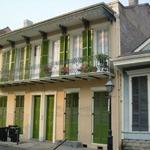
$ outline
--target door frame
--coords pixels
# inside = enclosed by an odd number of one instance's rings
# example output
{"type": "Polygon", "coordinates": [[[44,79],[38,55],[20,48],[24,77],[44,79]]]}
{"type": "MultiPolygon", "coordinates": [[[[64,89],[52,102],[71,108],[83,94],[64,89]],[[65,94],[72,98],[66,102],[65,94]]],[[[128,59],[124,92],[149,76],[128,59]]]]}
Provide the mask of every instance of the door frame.
{"type": "Polygon", "coordinates": [[[105,86],[102,86],[98,87],[92,87],[91,90],[91,107],[92,105],[91,110],[92,108],[91,113],[92,116],[91,119],[92,117],[91,122],[91,144],[101,146],[103,147],[107,145],[106,144],[94,143],[93,142],[93,134],[92,136],[94,126],[93,121],[94,123],[94,118],[92,114],[94,113],[94,101],[93,96],[94,98],[94,92],[106,92],[107,91],[105,86]]]}
{"type": "Polygon", "coordinates": [[[44,109],[45,107],[44,111],[44,115],[45,113],[44,118],[44,139],[46,139],[46,119],[47,115],[46,117],[47,113],[47,109],[46,96],[49,95],[54,95],[54,108],[53,113],[54,111],[53,116],[53,132],[52,139],[52,143],[55,143],[56,141],[56,115],[57,107],[56,109],[57,103],[57,92],[55,91],[45,91],[44,94],[44,101],[45,99],[44,104],[44,109]]]}

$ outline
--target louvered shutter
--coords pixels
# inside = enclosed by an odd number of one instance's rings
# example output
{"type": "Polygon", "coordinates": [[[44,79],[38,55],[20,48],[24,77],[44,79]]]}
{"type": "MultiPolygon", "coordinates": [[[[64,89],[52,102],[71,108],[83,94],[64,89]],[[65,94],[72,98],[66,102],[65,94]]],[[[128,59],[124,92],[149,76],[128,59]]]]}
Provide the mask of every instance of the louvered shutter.
{"type": "Polygon", "coordinates": [[[148,131],[148,92],[147,85],[148,87],[147,82],[147,76],[141,76],[139,77],[133,77],[132,80],[132,130],[135,131],[148,131]]]}
{"type": "Polygon", "coordinates": [[[19,69],[19,78],[20,80],[24,79],[25,69],[25,64],[24,66],[25,62],[25,48],[24,47],[20,49],[20,59],[19,64],[20,62],[19,66],[20,64],[19,69]]]}
{"type": "Polygon", "coordinates": [[[47,69],[51,66],[48,65],[48,58],[49,44],[49,40],[45,39],[42,41],[41,51],[40,64],[40,77],[44,77],[48,76],[50,72],[49,71],[51,70],[47,69]]]}
{"type": "Polygon", "coordinates": [[[87,66],[91,66],[93,62],[93,57],[92,59],[93,51],[93,30],[87,29],[86,29],[82,32],[83,46],[83,63],[89,65],[87,66]]]}
{"type": "Polygon", "coordinates": [[[31,44],[27,44],[25,48],[25,77],[23,78],[28,79],[30,78],[30,71],[31,57],[31,47],[32,49],[31,44]]]}

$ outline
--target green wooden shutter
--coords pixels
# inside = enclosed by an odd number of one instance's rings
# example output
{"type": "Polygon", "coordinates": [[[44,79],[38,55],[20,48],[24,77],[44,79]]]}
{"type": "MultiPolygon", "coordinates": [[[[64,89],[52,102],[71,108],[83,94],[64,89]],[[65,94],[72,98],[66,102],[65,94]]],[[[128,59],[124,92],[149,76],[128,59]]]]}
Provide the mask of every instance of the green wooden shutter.
{"type": "Polygon", "coordinates": [[[89,67],[92,66],[93,62],[93,57],[92,59],[93,55],[93,30],[86,29],[82,32],[83,46],[83,64],[85,64],[89,66],[89,67]]]}
{"type": "Polygon", "coordinates": [[[30,73],[31,59],[31,51],[32,47],[31,44],[27,44],[25,48],[25,73],[24,77],[25,79],[29,79],[30,77],[30,73]]]}
{"type": "Polygon", "coordinates": [[[24,57],[25,53],[25,48],[21,48],[20,51],[20,59],[19,64],[20,62],[19,66],[20,64],[19,69],[19,78],[20,80],[24,79],[25,66],[23,65],[25,64],[24,60],[25,56],[24,57]]]}
{"type": "Polygon", "coordinates": [[[107,144],[108,132],[109,122],[108,113],[108,109],[107,111],[108,106],[106,98],[107,93],[105,92],[94,92],[94,107],[93,124],[93,143],[96,143],[107,144]]]}
{"type": "Polygon", "coordinates": [[[47,67],[51,67],[48,65],[48,58],[49,44],[49,40],[45,40],[45,38],[42,42],[41,50],[40,65],[40,77],[44,77],[48,76],[50,72],[48,71],[51,71],[46,69],[47,67]]]}
{"type": "Polygon", "coordinates": [[[46,124],[46,140],[48,140],[52,141],[53,131],[53,116],[54,110],[53,112],[54,108],[54,95],[48,95],[47,98],[47,109],[46,124]]]}
{"type": "Polygon", "coordinates": [[[78,114],[79,98],[78,93],[69,93],[71,94],[67,94],[66,97],[66,106],[65,121],[65,137],[67,140],[71,140],[75,141],[78,140],[78,114]]]}
{"type": "Polygon", "coordinates": [[[62,70],[64,69],[61,69],[65,67],[65,36],[61,36],[60,39],[60,74],[63,74],[62,70]]]}
{"type": "Polygon", "coordinates": [[[15,125],[19,126],[20,128],[20,132],[22,135],[23,131],[23,125],[24,111],[24,96],[16,96],[16,101],[15,116],[15,125]]]}
{"type": "MultiPolygon", "coordinates": [[[[11,58],[10,62],[11,60],[10,65],[10,73],[9,80],[13,81],[15,76],[15,66],[16,62],[15,64],[16,60],[16,50],[17,49],[13,48],[11,50],[11,58]]],[[[18,70],[17,69],[17,71],[18,71],[18,70]]]]}
{"type": "Polygon", "coordinates": [[[39,137],[39,130],[40,116],[40,104],[41,96],[34,96],[34,109],[33,124],[33,138],[34,138],[38,139],[39,137]]]}
{"type": "Polygon", "coordinates": [[[0,127],[5,127],[6,125],[6,119],[7,105],[7,96],[0,96],[0,127]]]}
{"type": "Polygon", "coordinates": [[[7,53],[5,52],[4,51],[2,55],[3,55],[2,59],[3,57],[2,66],[2,75],[1,80],[2,82],[7,81],[7,76],[6,78],[7,74],[7,68],[6,64],[7,58],[7,53]]]}
{"type": "Polygon", "coordinates": [[[64,35],[60,37],[60,73],[61,75],[66,74],[68,73],[69,69],[69,56],[70,42],[70,36],[68,35],[64,35]]]}

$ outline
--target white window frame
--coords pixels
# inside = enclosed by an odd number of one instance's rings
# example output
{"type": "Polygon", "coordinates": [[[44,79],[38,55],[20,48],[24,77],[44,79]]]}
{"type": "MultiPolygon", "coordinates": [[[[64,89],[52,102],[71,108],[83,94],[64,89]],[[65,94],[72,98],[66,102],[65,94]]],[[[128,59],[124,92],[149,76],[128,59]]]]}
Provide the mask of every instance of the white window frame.
{"type": "Polygon", "coordinates": [[[55,62],[53,61],[52,57],[54,56],[52,56],[53,48],[53,43],[58,40],[60,41],[61,34],[54,34],[56,35],[52,35],[48,37],[49,43],[49,47],[48,60],[48,64],[51,65],[52,65],[52,72],[51,76],[59,76],[59,68],[60,54],[60,46],[59,48],[58,57],[57,64],[50,64],[55,62]],[[58,72],[53,72],[55,71],[53,70],[56,65],[56,71],[57,71],[58,68],[58,72]]]}
{"type": "Polygon", "coordinates": [[[128,82],[129,86],[129,132],[136,133],[150,133],[150,69],[138,69],[140,70],[127,71],[127,73],[129,76],[129,82],[128,80],[129,84],[128,82]],[[135,77],[139,77],[142,76],[147,76],[148,81],[147,82],[148,88],[147,86],[148,90],[147,88],[148,92],[148,131],[133,131],[132,128],[132,78],[135,77]]]}
{"type": "MultiPolygon", "coordinates": [[[[97,55],[98,54],[97,49],[98,44],[97,41],[97,32],[98,32],[102,31],[107,30],[108,34],[108,51],[107,55],[109,55],[110,51],[110,44],[109,46],[110,40],[110,36],[109,23],[101,23],[103,24],[92,25],[92,28],[94,32],[93,43],[93,49],[94,55],[97,55]]],[[[102,51],[104,51],[101,53],[105,54],[104,48],[102,51]]],[[[102,44],[104,44],[103,42],[102,44]]]]}
{"type": "MultiPolygon", "coordinates": [[[[34,62],[33,64],[34,50],[35,46],[40,46],[40,50],[38,58],[39,56],[38,60],[39,58],[39,60],[38,64],[35,64],[36,66],[39,65],[38,67],[39,67],[38,69],[39,69],[39,74],[38,77],[36,77],[32,76],[32,74],[33,70],[31,68],[30,70],[31,78],[34,79],[34,78],[37,79],[38,78],[39,79],[40,74],[40,63],[41,51],[42,39],[38,39],[38,40],[31,41],[30,43],[32,48],[31,49],[31,62],[30,67],[33,67],[34,62]]],[[[34,69],[34,71],[35,71],[35,70],[34,69]]],[[[38,70],[37,70],[37,71],[38,71],[38,70]]]]}

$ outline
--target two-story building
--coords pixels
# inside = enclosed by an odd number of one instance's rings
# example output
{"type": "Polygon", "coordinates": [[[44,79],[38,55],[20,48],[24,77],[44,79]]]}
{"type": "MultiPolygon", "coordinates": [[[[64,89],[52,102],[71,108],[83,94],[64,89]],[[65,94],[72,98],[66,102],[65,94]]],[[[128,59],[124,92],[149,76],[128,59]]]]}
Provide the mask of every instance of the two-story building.
{"type": "Polygon", "coordinates": [[[0,35],[0,113],[0,126],[5,126],[15,124],[21,127],[21,133],[24,139],[37,139],[41,141],[48,140],[53,142],[64,139],[82,142],[85,146],[106,149],[108,134],[108,130],[109,126],[107,96],[105,85],[109,77],[112,77],[115,86],[112,93],[112,129],[114,150],[119,150],[121,146],[121,139],[129,134],[122,129],[128,122],[123,120],[128,108],[128,104],[122,107],[123,95],[123,84],[122,79],[124,75],[118,66],[112,67],[112,59],[118,61],[118,57],[129,52],[137,47],[139,42],[148,37],[149,25],[149,20],[146,19],[149,9],[149,4],[138,5],[137,1],[129,0],[130,6],[125,7],[117,0],[113,0],[108,4],[102,3],[94,5],[66,14],[35,24],[4,34],[0,35]],[[143,21],[147,26],[145,27],[142,26],[143,21]],[[122,135],[121,131],[126,134],[122,135]]]}
{"type": "MultiPolygon", "coordinates": [[[[28,139],[39,139],[40,141],[47,140],[53,141],[65,139],[82,142],[84,144],[91,147],[106,147],[108,134],[108,125],[107,94],[105,84],[110,76],[114,77],[113,67],[111,69],[109,58],[111,57],[115,57],[119,50],[119,22],[116,18],[114,10],[117,11],[118,3],[107,4],[101,3],[60,16],[7,33],[0,36],[0,43],[1,47],[0,54],[1,65],[0,84],[0,105],[1,117],[0,126],[12,125],[13,124],[20,126],[23,138],[28,139]]],[[[119,140],[118,128],[116,122],[118,122],[118,115],[117,94],[114,94],[113,99],[113,105],[117,108],[113,108],[114,119],[113,120],[113,129],[114,141],[118,146],[119,140]]]]}

